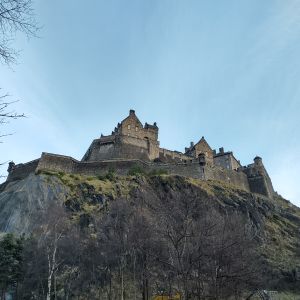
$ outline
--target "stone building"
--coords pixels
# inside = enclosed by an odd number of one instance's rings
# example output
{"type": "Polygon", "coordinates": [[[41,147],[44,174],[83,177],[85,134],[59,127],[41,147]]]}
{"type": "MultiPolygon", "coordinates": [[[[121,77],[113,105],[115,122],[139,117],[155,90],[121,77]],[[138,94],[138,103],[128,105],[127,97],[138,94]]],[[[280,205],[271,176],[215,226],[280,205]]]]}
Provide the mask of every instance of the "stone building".
{"type": "Polygon", "coordinates": [[[105,136],[103,135],[99,138],[94,140],[81,160],[87,162],[92,161],[96,161],[108,159],[140,159],[149,161],[159,157],[158,127],[155,122],[152,126],[146,122],[144,126],[137,117],[134,110],[130,110],[129,115],[120,123],[118,123],[111,135],[105,136]]]}
{"type": "Polygon", "coordinates": [[[18,164],[10,163],[8,170],[9,174],[7,181],[19,180],[27,176],[31,173],[43,170],[49,170],[70,173],[75,173],[89,175],[97,175],[104,174],[113,168],[120,175],[126,175],[133,167],[138,166],[148,172],[159,170],[164,170],[170,174],[178,175],[206,180],[210,179],[227,182],[247,191],[261,194],[271,198],[273,197],[274,191],[271,180],[266,170],[260,157],[255,157],[254,163],[243,167],[235,157],[232,151],[225,152],[223,147],[219,148],[219,153],[212,149],[203,136],[197,144],[191,143],[189,147],[185,148],[185,152],[173,151],[159,147],[158,135],[159,129],[156,123],[150,124],[146,123],[143,125],[136,115],[134,110],[130,110],[129,115],[115,127],[111,134],[106,136],[102,135],[93,141],[80,162],[74,158],[55,154],[43,153],[40,158],[25,164],[18,164]]]}

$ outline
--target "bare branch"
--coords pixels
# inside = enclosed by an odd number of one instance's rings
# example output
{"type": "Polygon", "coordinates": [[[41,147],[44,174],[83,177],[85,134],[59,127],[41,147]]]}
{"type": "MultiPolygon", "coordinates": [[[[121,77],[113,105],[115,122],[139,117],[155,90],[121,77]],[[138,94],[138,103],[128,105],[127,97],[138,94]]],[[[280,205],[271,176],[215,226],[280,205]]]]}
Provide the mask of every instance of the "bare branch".
{"type": "Polygon", "coordinates": [[[28,38],[32,37],[36,37],[38,32],[39,28],[35,19],[32,0],[0,0],[0,60],[6,64],[15,63],[18,52],[10,46],[10,42],[13,41],[17,32],[21,32],[25,34],[28,38]]]}

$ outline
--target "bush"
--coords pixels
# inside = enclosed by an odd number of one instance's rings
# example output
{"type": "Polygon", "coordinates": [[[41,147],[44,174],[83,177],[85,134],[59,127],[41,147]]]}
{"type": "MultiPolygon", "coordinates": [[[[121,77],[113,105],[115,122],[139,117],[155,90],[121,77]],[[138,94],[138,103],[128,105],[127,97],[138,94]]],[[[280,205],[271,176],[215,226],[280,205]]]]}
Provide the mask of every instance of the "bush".
{"type": "Polygon", "coordinates": [[[102,181],[106,180],[106,175],[97,174],[99,175],[95,176],[97,177],[97,179],[102,181]]]}
{"type": "Polygon", "coordinates": [[[145,172],[143,168],[137,165],[133,166],[128,172],[128,175],[133,176],[144,174],[145,174],[145,172]]]}
{"type": "Polygon", "coordinates": [[[167,175],[168,173],[168,171],[163,169],[157,169],[150,171],[148,174],[148,176],[154,176],[167,175]]]}
{"type": "Polygon", "coordinates": [[[108,173],[105,175],[105,179],[112,181],[114,181],[116,178],[115,170],[113,169],[109,169],[108,173]]]}

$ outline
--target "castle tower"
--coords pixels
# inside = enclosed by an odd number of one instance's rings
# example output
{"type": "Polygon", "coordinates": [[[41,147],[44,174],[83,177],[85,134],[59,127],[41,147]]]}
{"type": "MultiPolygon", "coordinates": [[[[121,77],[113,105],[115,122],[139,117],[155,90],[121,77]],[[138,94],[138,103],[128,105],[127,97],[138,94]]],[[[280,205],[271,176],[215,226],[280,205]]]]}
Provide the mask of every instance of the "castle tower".
{"type": "Polygon", "coordinates": [[[274,194],[274,191],[272,183],[267,171],[265,168],[261,157],[257,156],[254,159],[254,163],[249,165],[245,168],[243,170],[247,175],[250,188],[250,192],[258,193],[266,196],[270,198],[272,198],[274,194]]]}
{"type": "Polygon", "coordinates": [[[99,161],[117,159],[130,159],[153,160],[159,157],[159,149],[158,132],[159,130],[156,121],[153,125],[146,123],[143,125],[137,117],[134,110],[131,109],[128,116],[119,123],[117,125],[111,135],[106,136],[102,135],[99,139],[94,140],[81,161],[99,161]]]}

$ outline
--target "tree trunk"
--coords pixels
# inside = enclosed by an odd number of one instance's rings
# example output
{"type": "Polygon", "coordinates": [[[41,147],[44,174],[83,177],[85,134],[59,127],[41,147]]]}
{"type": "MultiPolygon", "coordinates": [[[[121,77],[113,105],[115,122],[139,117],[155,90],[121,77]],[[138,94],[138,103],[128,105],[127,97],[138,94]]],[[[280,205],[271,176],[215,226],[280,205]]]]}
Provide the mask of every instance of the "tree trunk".
{"type": "Polygon", "coordinates": [[[57,300],[57,292],[56,288],[57,288],[56,276],[54,273],[54,299],[57,300]]]}
{"type": "Polygon", "coordinates": [[[47,285],[48,289],[46,297],[47,300],[50,300],[51,290],[51,284],[52,284],[51,280],[52,282],[51,277],[53,276],[49,275],[48,278],[48,284],[47,285]]]}
{"type": "Polygon", "coordinates": [[[123,276],[124,276],[123,272],[123,268],[121,267],[120,271],[121,279],[121,295],[120,299],[123,300],[124,300],[124,280],[123,276]]]}

